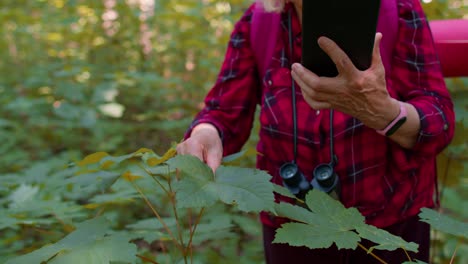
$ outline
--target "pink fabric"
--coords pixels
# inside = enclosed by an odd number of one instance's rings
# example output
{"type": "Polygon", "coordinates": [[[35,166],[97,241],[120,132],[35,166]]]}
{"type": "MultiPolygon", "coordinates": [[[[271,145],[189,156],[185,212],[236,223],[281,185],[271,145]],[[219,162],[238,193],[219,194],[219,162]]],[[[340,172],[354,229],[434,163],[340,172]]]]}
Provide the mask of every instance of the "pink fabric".
{"type": "Polygon", "coordinates": [[[266,69],[269,62],[275,46],[278,33],[278,26],[280,22],[280,13],[269,13],[265,11],[261,2],[261,1],[256,0],[255,10],[252,16],[252,24],[251,31],[250,35],[252,48],[257,58],[258,69],[261,76],[265,74],[266,69]],[[264,29],[271,29],[267,30],[264,29]]]}
{"type": "Polygon", "coordinates": [[[464,19],[452,19],[448,20],[438,20],[430,21],[430,25],[434,40],[441,64],[444,76],[447,77],[455,77],[468,76],[468,20],[464,19]]]}

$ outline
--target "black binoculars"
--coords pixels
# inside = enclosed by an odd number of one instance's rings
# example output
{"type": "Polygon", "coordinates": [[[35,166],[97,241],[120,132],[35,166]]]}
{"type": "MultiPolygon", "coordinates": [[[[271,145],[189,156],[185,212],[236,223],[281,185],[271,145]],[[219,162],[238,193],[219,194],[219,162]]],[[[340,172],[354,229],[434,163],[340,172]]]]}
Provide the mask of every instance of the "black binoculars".
{"type": "Polygon", "coordinates": [[[283,181],[284,186],[299,199],[304,200],[306,193],[313,188],[320,190],[329,194],[335,199],[339,199],[340,187],[339,182],[339,178],[334,170],[334,162],[329,164],[325,163],[319,165],[314,169],[312,181],[308,181],[298,167],[296,163],[290,162],[281,166],[279,173],[283,181]]]}

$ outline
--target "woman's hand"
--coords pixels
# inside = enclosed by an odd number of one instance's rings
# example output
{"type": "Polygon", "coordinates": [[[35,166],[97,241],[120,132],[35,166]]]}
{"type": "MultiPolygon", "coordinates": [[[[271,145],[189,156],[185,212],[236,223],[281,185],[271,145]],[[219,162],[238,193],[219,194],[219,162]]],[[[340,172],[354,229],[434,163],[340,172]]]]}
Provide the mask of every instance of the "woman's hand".
{"type": "Polygon", "coordinates": [[[389,96],[386,86],[384,65],[381,60],[379,46],[382,35],[377,33],[375,39],[373,51],[372,62],[370,68],[364,71],[358,70],[343,50],[339,48],[337,44],[326,37],[322,37],[318,39],[318,44],[328,55],[332,59],[336,66],[338,71],[338,76],[332,78],[326,77],[320,77],[297,63],[292,66],[292,76],[301,88],[304,98],[313,109],[335,109],[359,119],[362,123],[371,128],[376,129],[382,129],[394,119],[399,113],[399,106],[397,101],[389,96]]]}
{"type": "Polygon", "coordinates": [[[214,173],[221,163],[223,151],[222,143],[219,134],[217,130],[213,125],[207,123],[203,123],[194,127],[190,137],[181,143],[177,147],[177,154],[187,154],[195,156],[212,168],[214,173]]]}
{"type": "MultiPolygon", "coordinates": [[[[377,33],[375,39],[371,65],[368,70],[362,71],[358,70],[346,54],[331,40],[325,37],[319,38],[318,43],[321,48],[326,52],[336,65],[338,72],[338,76],[331,78],[318,76],[297,63],[292,66],[292,76],[296,82],[300,85],[304,98],[313,109],[336,109],[358,119],[365,125],[376,130],[380,130],[384,128],[398,116],[400,111],[398,101],[390,96],[386,88],[385,71],[380,55],[380,51],[379,46],[382,35],[377,33]]],[[[420,128],[420,121],[418,112],[412,104],[404,103],[408,114],[406,122],[390,138],[405,148],[411,148],[416,144],[417,138],[420,128]]]]}

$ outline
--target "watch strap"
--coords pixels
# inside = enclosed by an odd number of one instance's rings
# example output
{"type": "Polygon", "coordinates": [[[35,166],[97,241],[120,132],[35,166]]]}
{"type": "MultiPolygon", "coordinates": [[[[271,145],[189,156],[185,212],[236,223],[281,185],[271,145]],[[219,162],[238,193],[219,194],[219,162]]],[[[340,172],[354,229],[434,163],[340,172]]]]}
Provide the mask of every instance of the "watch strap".
{"type": "Polygon", "coordinates": [[[381,130],[375,130],[380,134],[386,136],[390,136],[394,133],[406,122],[407,116],[407,110],[403,102],[398,101],[400,107],[400,111],[398,116],[383,129],[381,130]]]}

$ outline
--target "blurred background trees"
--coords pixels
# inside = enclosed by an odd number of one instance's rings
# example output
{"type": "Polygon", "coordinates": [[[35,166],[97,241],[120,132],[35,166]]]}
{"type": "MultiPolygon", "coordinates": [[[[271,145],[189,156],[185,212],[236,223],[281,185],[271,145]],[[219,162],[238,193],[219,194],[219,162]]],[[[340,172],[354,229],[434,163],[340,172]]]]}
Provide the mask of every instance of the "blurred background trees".
{"type": "MultiPolygon", "coordinates": [[[[181,139],[193,116],[200,108],[204,96],[215,80],[233,24],[253,0],[186,0],[182,1],[150,0],[2,0],[0,4],[0,157],[0,198],[5,198],[18,185],[6,185],[2,178],[6,175],[20,175],[38,173],[34,166],[41,164],[51,170],[96,151],[104,151],[114,154],[130,153],[141,147],[153,149],[157,153],[162,153],[181,139]]],[[[446,80],[456,103],[457,115],[457,135],[452,145],[439,158],[439,171],[442,193],[442,203],[446,212],[467,219],[466,196],[468,154],[466,137],[468,126],[468,79],[461,78],[446,80]]],[[[468,0],[423,0],[428,19],[468,18],[468,0]]],[[[438,258],[444,258],[455,247],[450,238],[439,236],[434,240],[440,249],[438,258]]],[[[459,250],[468,252],[465,243],[459,250]]]]}

